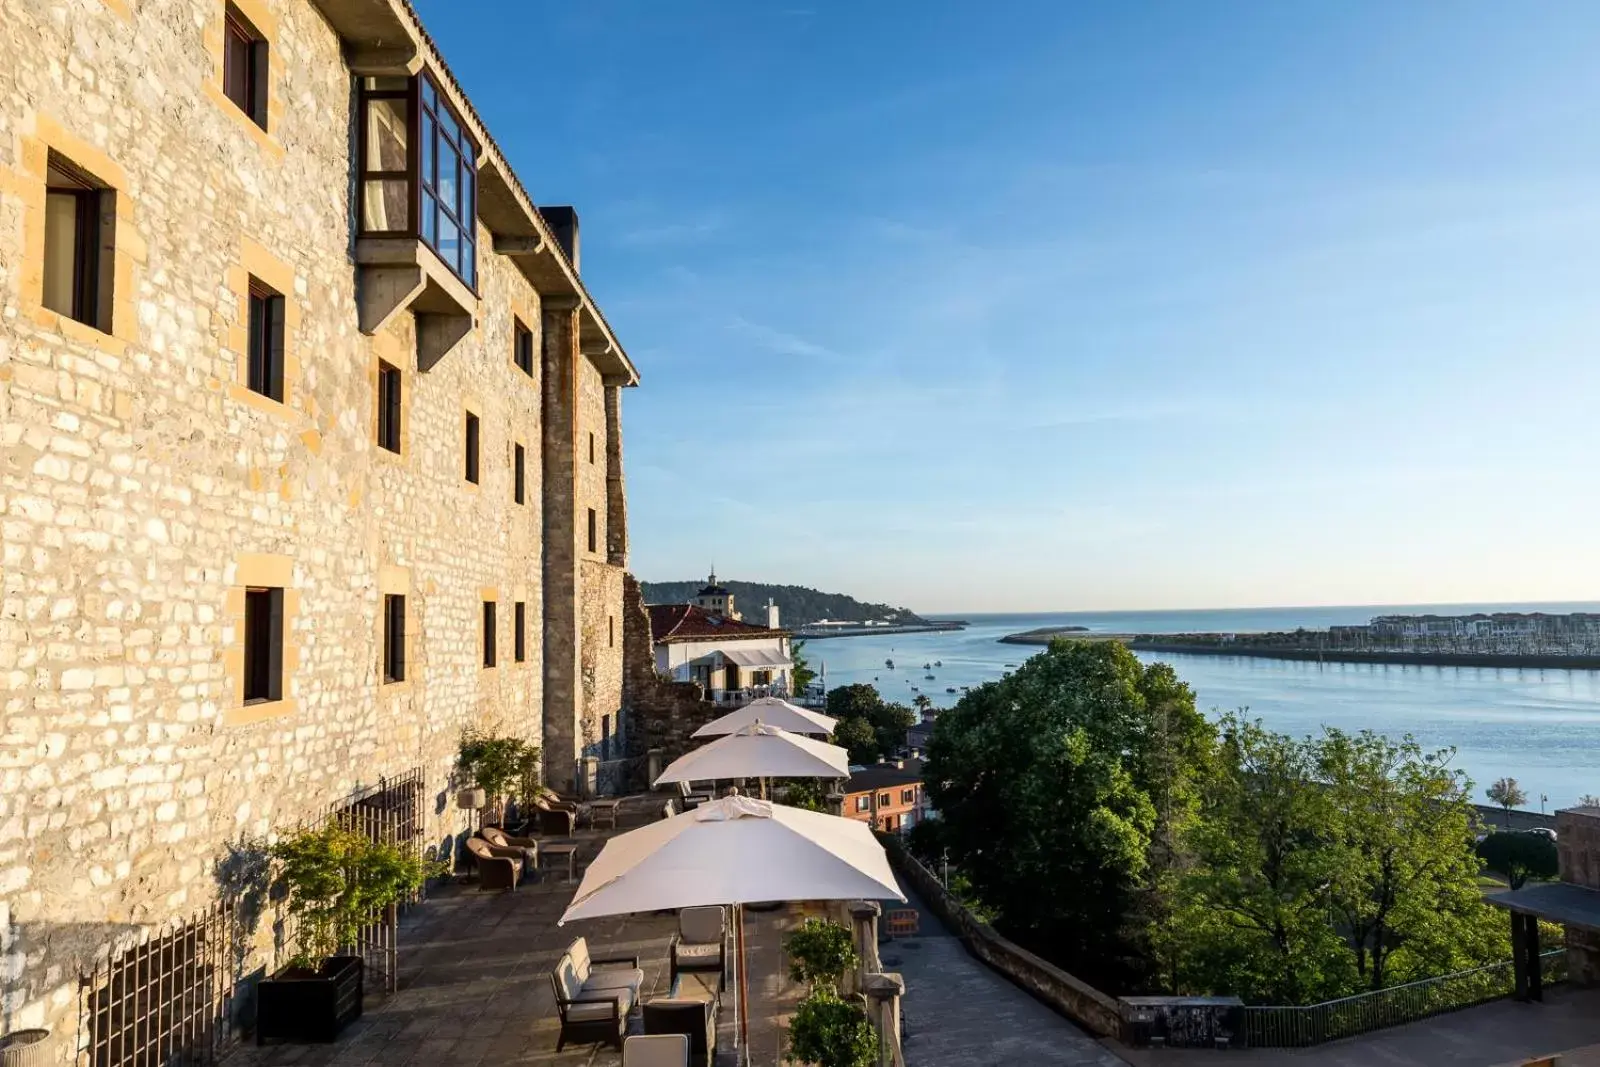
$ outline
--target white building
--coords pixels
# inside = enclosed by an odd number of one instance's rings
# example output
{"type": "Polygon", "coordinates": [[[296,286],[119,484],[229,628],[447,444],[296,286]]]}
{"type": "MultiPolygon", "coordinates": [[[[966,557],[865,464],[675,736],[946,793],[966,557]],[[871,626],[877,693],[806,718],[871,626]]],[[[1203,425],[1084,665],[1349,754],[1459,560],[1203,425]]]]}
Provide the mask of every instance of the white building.
{"type": "Polygon", "coordinates": [[[766,626],[743,621],[734,610],[733,594],[716,583],[714,575],[691,603],[648,606],[657,671],[676,680],[698,682],[714,702],[737,704],[763,695],[790,695],[793,668],[789,632],[778,627],[777,608],[769,600],[766,626]]]}

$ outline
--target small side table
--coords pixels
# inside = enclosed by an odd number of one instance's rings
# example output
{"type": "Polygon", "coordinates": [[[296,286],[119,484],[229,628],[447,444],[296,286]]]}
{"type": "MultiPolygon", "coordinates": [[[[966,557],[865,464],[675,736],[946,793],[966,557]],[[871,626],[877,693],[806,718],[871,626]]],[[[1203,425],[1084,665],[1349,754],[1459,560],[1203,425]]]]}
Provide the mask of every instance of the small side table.
{"type": "Polygon", "coordinates": [[[615,830],[617,826],[617,814],[622,802],[620,799],[608,799],[591,801],[588,806],[590,823],[591,828],[600,828],[604,818],[606,828],[615,830]]]}
{"type": "Polygon", "coordinates": [[[560,858],[565,858],[567,870],[567,880],[569,884],[575,880],[575,857],[578,847],[576,843],[541,843],[539,850],[540,855],[544,861],[542,869],[546,869],[551,865],[551,861],[559,862],[560,858]]]}

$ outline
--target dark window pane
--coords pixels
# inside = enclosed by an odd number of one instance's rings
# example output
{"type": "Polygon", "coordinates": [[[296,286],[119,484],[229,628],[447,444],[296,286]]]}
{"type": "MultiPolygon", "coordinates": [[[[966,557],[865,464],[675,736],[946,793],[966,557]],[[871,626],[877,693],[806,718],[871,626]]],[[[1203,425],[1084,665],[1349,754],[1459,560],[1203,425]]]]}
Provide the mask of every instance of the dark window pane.
{"type": "Polygon", "coordinates": [[[269,68],[268,45],[261,35],[232,5],[227,5],[225,18],[223,68],[223,87],[225,95],[263,129],[267,127],[267,77],[269,68]]]}
{"type": "Polygon", "coordinates": [[[363,183],[362,208],[362,227],[365,232],[409,231],[409,183],[403,179],[385,179],[381,180],[368,180],[363,183]]]}
{"type": "Polygon", "coordinates": [[[366,151],[366,171],[371,172],[403,172],[407,170],[408,102],[403,98],[382,98],[367,100],[366,151]]]}
{"type": "Polygon", "coordinates": [[[435,106],[437,101],[435,89],[430,79],[423,77],[421,83],[421,93],[423,102],[425,106],[431,108],[435,106]]]}
{"type": "Polygon", "coordinates": [[[249,299],[248,360],[248,385],[251,390],[279,402],[283,401],[284,333],[284,299],[252,279],[249,299]]]}
{"type": "Polygon", "coordinates": [[[433,247],[436,243],[436,228],[437,204],[431,193],[425,190],[422,195],[421,214],[421,235],[424,241],[433,247]]]}
{"type": "Polygon", "coordinates": [[[483,664],[486,668],[495,666],[496,658],[495,640],[496,636],[495,615],[496,603],[486,600],[483,604],[483,649],[484,653],[483,664]]]}
{"type": "Polygon", "coordinates": [[[459,193],[458,176],[459,158],[454,149],[441,139],[438,148],[437,166],[438,172],[435,186],[439,200],[451,215],[460,216],[458,197],[459,193]]]}
{"type": "Polygon", "coordinates": [[[424,115],[419,138],[421,151],[419,169],[419,178],[425,188],[432,187],[435,181],[434,164],[434,125],[430,116],[424,115]]]}
{"type": "Polygon", "coordinates": [[[475,243],[468,239],[463,239],[459,253],[461,262],[460,275],[469,287],[475,288],[475,243]]]}
{"type": "Polygon", "coordinates": [[[514,658],[516,662],[524,662],[526,657],[525,638],[525,602],[516,602],[514,606],[514,658]]]}
{"type": "Polygon", "coordinates": [[[479,421],[477,415],[470,414],[466,415],[465,433],[465,476],[468,481],[475,484],[479,482],[479,421]]]}
{"type": "Polygon", "coordinates": [[[396,453],[401,451],[400,435],[401,415],[401,376],[398,369],[387,364],[380,363],[379,377],[378,442],[381,447],[396,453]]]}
{"type": "Polygon", "coordinates": [[[385,595],[384,600],[384,648],[383,681],[388,682],[404,681],[405,676],[405,597],[400,595],[385,595]]]}
{"type": "Polygon", "coordinates": [[[514,447],[514,501],[518,504],[524,503],[525,458],[524,446],[517,443],[514,447]]]}
{"type": "Polygon", "coordinates": [[[461,208],[457,215],[463,227],[469,235],[475,234],[475,172],[471,156],[463,155],[460,168],[461,186],[461,208]]]}
{"type": "Polygon", "coordinates": [[[460,255],[460,236],[458,228],[441,212],[438,221],[438,234],[435,249],[439,255],[452,270],[459,273],[460,255]]]}
{"type": "MultiPolygon", "coordinates": [[[[441,137],[447,139],[454,144],[459,144],[461,140],[461,131],[447,105],[438,109],[438,120],[441,137]]],[[[445,145],[441,144],[441,159],[445,145]]]]}
{"type": "Polygon", "coordinates": [[[250,589],[246,591],[244,657],[244,699],[246,703],[281,699],[283,622],[282,611],[283,589],[250,589]]]}
{"type": "Polygon", "coordinates": [[[597,514],[595,509],[587,509],[587,537],[588,551],[592,553],[597,552],[597,514]]]}

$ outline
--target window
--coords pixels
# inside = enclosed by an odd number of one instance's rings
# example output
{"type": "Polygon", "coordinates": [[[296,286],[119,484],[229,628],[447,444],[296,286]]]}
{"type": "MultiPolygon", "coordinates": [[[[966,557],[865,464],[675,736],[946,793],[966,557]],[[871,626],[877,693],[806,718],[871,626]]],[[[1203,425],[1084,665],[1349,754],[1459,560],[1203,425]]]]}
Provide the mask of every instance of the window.
{"type": "Polygon", "coordinates": [[[480,480],[479,453],[480,436],[478,416],[469,412],[466,416],[465,429],[465,477],[468,482],[478,484],[480,480]]]}
{"type": "Polygon", "coordinates": [[[252,276],[249,286],[248,317],[248,387],[253,391],[280,403],[284,398],[284,297],[252,276]]]}
{"type": "Polygon", "coordinates": [[[908,805],[915,803],[916,792],[914,788],[910,788],[901,790],[901,803],[908,805]]]}
{"type": "Polygon", "coordinates": [[[411,214],[412,190],[411,146],[412,80],[404,77],[371,77],[363,79],[360,140],[361,198],[361,228],[363,232],[410,235],[414,233],[411,214]]]}
{"type": "Polygon", "coordinates": [[[593,432],[588,433],[588,460],[590,464],[594,464],[595,460],[595,436],[593,432]]]}
{"type": "Polygon", "coordinates": [[[114,231],[114,220],[108,215],[115,202],[114,195],[77,167],[53,153],[49,157],[46,187],[45,239],[42,302],[46,308],[105,332],[110,332],[112,257],[108,242],[114,231]]]}
{"type": "Polygon", "coordinates": [[[519,321],[514,320],[514,359],[516,366],[529,376],[533,377],[533,334],[519,321]]]}
{"type": "Polygon", "coordinates": [[[525,626],[525,602],[518,602],[514,603],[514,633],[513,637],[514,647],[514,660],[519,663],[525,661],[526,657],[525,626]]]}
{"type": "Polygon", "coordinates": [[[597,512],[591,507],[587,512],[587,546],[590,553],[597,553],[597,512]]]}
{"type": "Polygon", "coordinates": [[[856,797],[855,804],[855,810],[858,812],[865,812],[870,811],[871,805],[871,797],[866,795],[856,797]]]}
{"type": "Polygon", "coordinates": [[[279,588],[247,588],[245,600],[244,683],[243,698],[246,704],[281,700],[282,694],[283,616],[283,590],[279,588]]]}
{"type": "Polygon", "coordinates": [[[614,616],[608,616],[608,647],[615,647],[615,620],[614,616]]]}
{"type": "Polygon", "coordinates": [[[377,441],[381,447],[397,454],[401,452],[402,392],[402,381],[400,369],[380,360],[378,380],[378,418],[377,441]]]}
{"type": "Polygon", "coordinates": [[[418,79],[421,108],[420,145],[420,236],[469,287],[475,289],[475,185],[477,149],[449,104],[442,98],[432,80],[424,75],[418,79]]]}
{"type": "Polygon", "coordinates": [[[890,793],[879,794],[878,803],[880,808],[889,806],[891,802],[890,793]]]}
{"type": "Polygon", "coordinates": [[[405,680],[405,634],[406,598],[402,595],[384,595],[383,679],[386,684],[405,680]]]}
{"type": "Polygon", "coordinates": [[[514,445],[514,503],[521,505],[525,500],[525,447],[519,443],[514,445]]]}
{"type": "Polygon", "coordinates": [[[224,94],[232,101],[263,130],[267,129],[268,69],[268,45],[261,33],[230,3],[226,5],[223,75],[224,94]]]}
{"type": "Polygon", "coordinates": [[[484,601],[483,606],[483,630],[482,634],[483,652],[483,666],[490,669],[496,665],[496,604],[492,601],[484,601]]]}

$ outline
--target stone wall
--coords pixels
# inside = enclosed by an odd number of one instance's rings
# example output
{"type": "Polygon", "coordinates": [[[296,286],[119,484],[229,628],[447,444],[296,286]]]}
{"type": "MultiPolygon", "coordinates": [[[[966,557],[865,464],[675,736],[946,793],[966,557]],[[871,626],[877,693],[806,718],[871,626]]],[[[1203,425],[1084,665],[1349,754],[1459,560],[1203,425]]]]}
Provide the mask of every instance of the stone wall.
{"type": "MultiPolygon", "coordinates": [[[[572,727],[576,694],[547,701],[542,620],[550,593],[576,666],[576,585],[546,589],[544,530],[551,500],[571,516],[571,482],[548,484],[539,366],[531,379],[512,363],[512,314],[537,332],[551,317],[527,281],[479,227],[480,314],[470,334],[428,371],[418,372],[413,319],[404,313],[373,337],[359,332],[351,232],[351,82],[335,32],[302,0],[246,0],[240,5],[272,40],[272,120],[265,134],[220,95],[214,58],[224,8],[219,0],[0,0],[0,837],[1,1028],[50,1025],[64,1057],[76,1035],[77,976],[86,961],[143,928],[197,911],[217,894],[216,863],[229,843],[262,839],[382,776],[422,767],[430,790],[428,841],[441,844],[465,824],[448,799],[458,736],[470,724],[543,741],[542,708],[572,727]],[[45,158],[54,148],[116,189],[117,307],[110,332],[96,331],[40,308],[37,254],[45,158]],[[284,700],[244,707],[240,680],[244,587],[282,578],[288,617],[284,700]],[[288,385],[281,405],[244,389],[241,340],[248,277],[266,278],[286,296],[288,385]],[[377,360],[402,368],[406,409],[400,455],[374,445],[377,360]],[[388,592],[407,596],[408,679],[380,685],[380,598],[388,592]],[[463,424],[469,410],[481,419],[481,485],[464,481],[463,424]],[[497,601],[498,665],[483,667],[483,601],[497,601]],[[512,503],[513,443],[528,448],[526,505],[512,503]],[[513,661],[513,604],[527,604],[527,660],[513,661]]],[[[621,574],[603,562],[583,607],[586,634],[621,601],[621,574]]],[[[621,706],[621,651],[597,650],[595,704],[621,706]]],[[[603,393],[590,390],[588,422],[605,429],[603,393]]],[[[604,461],[592,493],[606,498],[604,461]]]]}
{"type": "Polygon", "coordinates": [[[720,715],[717,707],[706,699],[699,683],[674,681],[661,676],[656,669],[649,620],[639,583],[630,573],[623,577],[621,623],[626,660],[622,672],[622,699],[629,719],[628,754],[640,756],[655,748],[663,751],[663,765],[699,745],[689,735],[720,715]]]}
{"type": "Polygon", "coordinates": [[[879,834],[895,871],[961,941],[969,953],[1066,1017],[1099,1037],[1121,1037],[1122,1015],[1118,1001],[998,934],[992,927],[975,919],[907,849],[897,835],[879,834]]]}
{"type": "MultiPolygon", "coordinates": [[[[1600,808],[1580,808],[1559,811],[1556,815],[1560,880],[1600,891],[1600,808]]],[[[1589,986],[1600,984],[1600,932],[1569,926],[1566,931],[1567,958],[1569,980],[1578,985],[1589,986]]]]}

